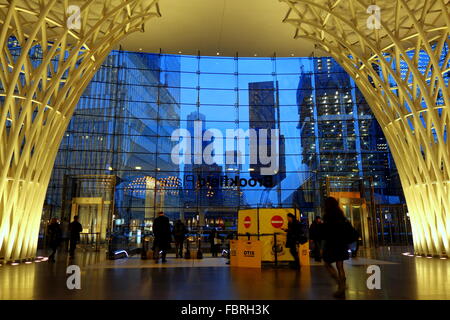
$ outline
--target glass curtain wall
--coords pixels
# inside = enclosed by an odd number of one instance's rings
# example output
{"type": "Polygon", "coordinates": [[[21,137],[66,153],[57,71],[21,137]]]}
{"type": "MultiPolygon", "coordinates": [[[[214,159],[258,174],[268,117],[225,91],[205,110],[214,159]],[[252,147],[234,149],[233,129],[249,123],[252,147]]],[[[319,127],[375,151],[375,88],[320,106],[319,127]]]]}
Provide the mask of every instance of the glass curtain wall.
{"type": "Polygon", "coordinates": [[[149,225],[159,211],[164,211],[172,220],[182,218],[192,225],[222,225],[233,228],[239,209],[261,207],[277,207],[298,208],[302,213],[319,214],[326,177],[372,177],[376,203],[390,204],[403,203],[402,194],[396,171],[384,136],[361,93],[343,69],[332,58],[248,58],[169,55],[114,51],[109,56],[83,95],[60,148],[47,196],[46,205],[52,207],[52,216],[70,215],[63,202],[64,176],[111,175],[116,177],[113,217],[117,224],[149,225]],[[247,137],[252,131],[256,135],[257,147],[247,137]],[[272,170],[270,181],[264,181],[264,170],[272,170]],[[263,138],[278,130],[278,137],[263,138]]]}

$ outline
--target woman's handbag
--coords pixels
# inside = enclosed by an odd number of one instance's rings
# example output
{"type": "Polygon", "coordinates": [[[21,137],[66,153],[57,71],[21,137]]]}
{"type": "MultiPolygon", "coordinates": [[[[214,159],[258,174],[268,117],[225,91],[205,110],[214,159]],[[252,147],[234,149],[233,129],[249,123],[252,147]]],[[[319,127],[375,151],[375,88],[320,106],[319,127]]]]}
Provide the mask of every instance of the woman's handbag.
{"type": "Polygon", "coordinates": [[[347,243],[349,244],[358,241],[360,236],[358,231],[353,227],[351,223],[347,221],[345,225],[345,238],[347,243]]]}

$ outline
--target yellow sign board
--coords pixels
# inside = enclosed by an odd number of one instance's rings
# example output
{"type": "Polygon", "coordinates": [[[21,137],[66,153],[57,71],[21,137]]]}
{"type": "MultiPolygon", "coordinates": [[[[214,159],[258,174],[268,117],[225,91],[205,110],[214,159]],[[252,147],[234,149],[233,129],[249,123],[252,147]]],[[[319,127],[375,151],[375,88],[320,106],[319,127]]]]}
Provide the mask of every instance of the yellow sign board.
{"type": "Polygon", "coordinates": [[[230,241],[230,265],[233,266],[238,267],[257,268],[261,268],[261,241],[235,240],[230,241]]]}
{"type": "MultiPolygon", "coordinates": [[[[295,214],[294,208],[261,208],[259,209],[245,209],[239,211],[238,220],[238,233],[241,234],[260,234],[259,240],[261,241],[262,253],[262,261],[274,262],[276,253],[278,261],[292,261],[294,260],[287,247],[286,246],[286,233],[282,230],[288,227],[287,213],[295,214]],[[274,235],[276,232],[276,240],[274,235]]],[[[303,265],[309,265],[309,246],[306,242],[306,244],[299,246],[299,253],[303,265]]],[[[256,240],[258,236],[251,236],[251,240],[256,240]]]]}
{"type": "Polygon", "coordinates": [[[298,246],[300,260],[300,264],[304,266],[310,265],[309,245],[309,242],[304,243],[306,244],[302,244],[298,246]]]}

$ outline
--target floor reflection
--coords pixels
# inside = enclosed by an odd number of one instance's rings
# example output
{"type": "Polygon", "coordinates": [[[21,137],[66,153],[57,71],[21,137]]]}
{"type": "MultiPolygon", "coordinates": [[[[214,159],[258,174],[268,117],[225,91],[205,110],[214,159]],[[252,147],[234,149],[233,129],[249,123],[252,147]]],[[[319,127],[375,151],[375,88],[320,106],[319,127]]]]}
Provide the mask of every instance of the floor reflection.
{"type": "Polygon", "coordinates": [[[4,266],[0,267],[1,281],[0,300],[4,300],[17,299],[20,295],[20,299],[24,299],[28,300],[34,298],[34,290],[37,286],[36,285],[36,270],[37,264],[31,264],[27,265],[23,265],[11,266],[4,266]]]}
{"type": "MultiPolygon", "coordinates": [[[[134,258],[112,261],[107,261],[103,252],[78,252],[76,259],[72,261],[64,255],[59,256],[56,263],[43,262],[13,266],[5,265],[0,267],[0,300],[13,299],[255,299],[259,300],[272,299],[333,299],[332,295],[335,289],[335,283],[326,272],[322,264],[312,262],[312,266],[303,266],[300,272],[285,267],[256,269],[232,268],[226,265],[226,259],[206,257],[202,260],[187,260],[170,257],[168,265],[156,264],[152,261],[134,258]],[[71,264],[78,264],[82,271],[82,290],[68,290],[66,286],[66,267],[71,264]]],[[[420,258],[401,255],[409,249],[397,247],[360,251],[360,257],[349,261],[345,265],[348,282],[347,299],[450,299],[450,275],[449,260],[420,258]],[[381,290],[368,290],[366,283],[368,276],[367,267],[372,264],[380,265],[381,272],[381,290]]]]}
{"type": "Polygon", "coordinates": [[[424,257],[421,258],[415,257],[410,258],[414,259],[416,286],[416,294],[419,296],[426,296],[426,299],[450,299],[450,268],[449,261],[447,260],[429,259],[424,257]]]}

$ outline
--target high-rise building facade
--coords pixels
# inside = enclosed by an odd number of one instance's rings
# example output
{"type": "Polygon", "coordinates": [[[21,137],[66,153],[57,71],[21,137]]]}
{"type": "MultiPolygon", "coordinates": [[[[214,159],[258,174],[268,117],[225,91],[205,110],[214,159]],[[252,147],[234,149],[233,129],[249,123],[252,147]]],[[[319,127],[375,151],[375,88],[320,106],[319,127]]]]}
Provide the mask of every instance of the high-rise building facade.
{"type": "MultiPolygon", "coordinates": [[[[312,72],[302,71],[297,92],[297,100],[299,121],[298,126],[301,136],[302,162],[307,166],[308,176],[304,183],[293,195],[294,201],[301,211],[320,216],[322,203],[325,196],[333,195],[340,198],[365,198],[364,201],[353,199],[354,207],[381,205],[401,205],[404,201],[399,183],[396,169],[385,138],[382,131],[363,96],[347,73],[332,58],[323,57],[314,59],[312,72]]],[[[366,214],[365,219],[371,219],[370,214],[366,214]]]]}
{"type": "Polygon", "coordinates": [[[280,125],[279,121],[280,117],[278,106],[278,94],[279,96],[278,83],[271,81],[255,82],[249,83],[249,129],[254,130],[256,136],[254,141],[255,145],[253,151],[259,155],[254,163],[250,163],[251,177],[257,180],[262,180],[266,177],[270,177],[268,187],[272,188],[280,184],[282,180],[286,177],[284,136],[281,134],[274,134],[275,130],[280,130],[280,125]],[[276,164],[274,169],[268,175],[261,171],[263,168],[267,168],[267,164],[262,163],[260,157],[261,153],[276,157],[276,164]],[[272,137],[276,140],[273,144],[272,137]],[[273,151],[272,146],[275,147],[273,151]]]}
{"type": "Polygon", "coordinates": [[[71,190],[65,183],[66,177],[91,177],[112,176],[116,177],[114,189],[114,215],[127,223],[132,220],[141,221],[145,218],[153,218],[156,211],[171,207],[178,208],[178,194],[172,189],[177,189],[180,183],[178,176],[173,174],[179,169],[170,159],[170,153],[174,143],[170,139],[172,131],[179,127],[179,92],[180,88],[179,57],[116,51],[110,54],[83,94],[61,144],[53,172],[47,195],[46,204],[53,211],[51,215],[65,215],[68,219],[72,214],[73,199],[90,198],[102,196],[83,188],[79,190],[71,190]]]}

